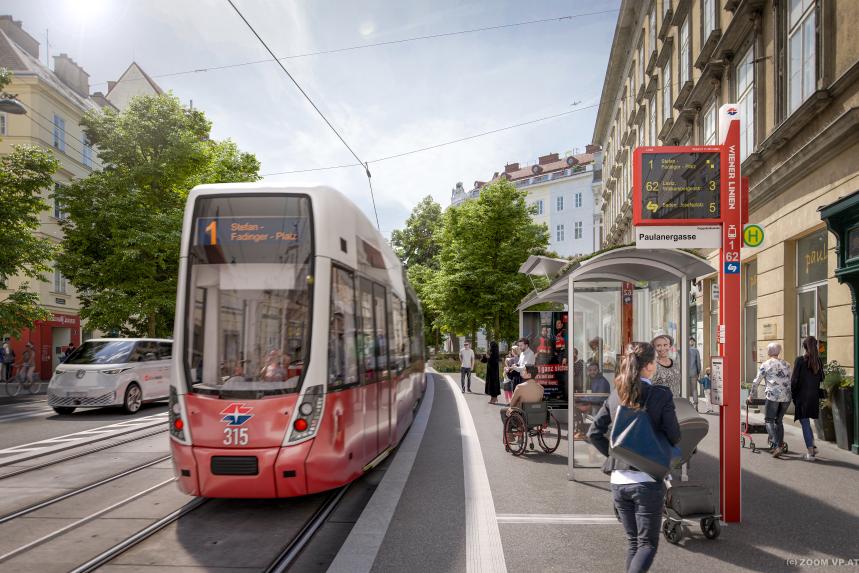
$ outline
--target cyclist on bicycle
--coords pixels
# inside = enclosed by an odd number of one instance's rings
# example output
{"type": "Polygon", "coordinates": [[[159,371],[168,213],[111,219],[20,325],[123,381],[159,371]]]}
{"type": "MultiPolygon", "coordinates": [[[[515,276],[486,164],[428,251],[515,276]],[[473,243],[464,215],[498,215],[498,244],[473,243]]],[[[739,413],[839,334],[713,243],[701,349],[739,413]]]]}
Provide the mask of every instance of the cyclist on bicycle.
{"type": "Polygon", "coordinates": [[[35,369],[35,348],[32,343],[28,342],[22,357],[22,363],[20,373],[21,380],[29,382],[35,369]]]}

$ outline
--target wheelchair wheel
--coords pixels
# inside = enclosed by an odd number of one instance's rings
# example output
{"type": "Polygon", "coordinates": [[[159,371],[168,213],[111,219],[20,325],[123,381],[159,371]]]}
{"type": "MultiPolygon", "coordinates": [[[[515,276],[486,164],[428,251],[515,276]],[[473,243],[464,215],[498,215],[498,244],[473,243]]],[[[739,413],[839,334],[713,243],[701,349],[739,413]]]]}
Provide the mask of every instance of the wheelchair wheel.
{"type": "Polygon", "coordinates": [[[548,415],[546,424],[538,434],[538,439],[541,446],[545,453],[552,453],[557,450],[561,439],[561,428],[559,422],[550,411],[548,415]]]}
{"type": "Polygon", "coordinates": [[[523,416],[518,412],[514,412],[505,420],[504,431],[504,441],[505,449],[514,455],[519,456],[523,454],[527,448],[528,434],[526,424],[523,416]]]}

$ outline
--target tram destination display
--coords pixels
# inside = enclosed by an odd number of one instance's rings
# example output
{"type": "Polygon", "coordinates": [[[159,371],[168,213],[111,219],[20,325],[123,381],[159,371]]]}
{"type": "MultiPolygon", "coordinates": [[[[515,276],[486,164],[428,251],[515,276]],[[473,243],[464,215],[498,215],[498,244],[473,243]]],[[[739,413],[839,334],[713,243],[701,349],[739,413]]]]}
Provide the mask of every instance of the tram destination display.
{"type": "Polygon", "coordinates": [[[715,223],[721,219],[721,150],[711,147],[637,148],[635,155],[635,213],[636,224],[652,225],[676,223],[715,223]]]}
{"type": "Polygon", "coordinates": [[[305,243],[309,240],[307,217],[285,216],[223,216],[198,218],[195,223],[194,246],[209,263],[250,262],[288,262],[290,252],[306,247],[305,243]]]}

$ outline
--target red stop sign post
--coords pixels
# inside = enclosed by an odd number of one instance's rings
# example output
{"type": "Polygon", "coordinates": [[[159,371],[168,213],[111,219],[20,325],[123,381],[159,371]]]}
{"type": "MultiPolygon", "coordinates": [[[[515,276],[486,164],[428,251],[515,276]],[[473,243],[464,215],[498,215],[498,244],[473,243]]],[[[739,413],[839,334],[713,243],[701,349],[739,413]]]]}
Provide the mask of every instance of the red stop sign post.
{"type": "Polygon", "coordinates": [[[720,144],[715,146],[655,147],[639,147],[634,150],[633,222],[635,226],[660,225],[689,226],[704,224],[721,224],[722,242],[719,259],[720,302],[719,307],[719,353],[723,358],[723,383],[720,410],[720,507],[724,522],[739,522],[741,518],[740,416],[741,332],[741,267],[740,254],[743,226],[748,217],[748,181],[740,173],[740,127],[737,107],[731,103],[720,107],[720,144]]]}

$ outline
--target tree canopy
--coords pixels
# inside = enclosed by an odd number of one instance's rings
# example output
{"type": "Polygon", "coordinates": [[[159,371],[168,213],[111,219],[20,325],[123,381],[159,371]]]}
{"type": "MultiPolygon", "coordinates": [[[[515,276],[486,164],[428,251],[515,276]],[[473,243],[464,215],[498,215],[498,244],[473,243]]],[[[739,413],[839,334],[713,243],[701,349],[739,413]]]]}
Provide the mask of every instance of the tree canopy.
{"type": "MultiPolygon", "coordinates": [[[[43,275],[50,271],[49,263],[54,257],[55,249],[50,240],[35,234],[40,225],[40,213],[48,208],[41,191],[49,188],[53,185],[52,176],[58,166],[58,162],[50,152],[31,146],[14,146],[10,154],[0,157],[0,244],[0,290],[10,290],[8,294],[0,297],[0,333],[18,337],[22,329],[29,327],[37,320],[46,319],[49,315],[39,304],[39,295],[31,290],[27,279],[44,280],[43,275]],[[22,277],[23,281],[16,285],[11,284],[14,277],[22,277]]],[[[0,94],[7,95],[3,90],[11,80],[11,74],[0,68],[0,94]]]]}
{"type": "Polygon", "coordinates": [[[85,114],[81,124],[105,169],[57,190],[56,195],[68,217],[61,223],[65,234],[59,260],[59,269],[79,291],[82,305],[81,314],[91,327],[120,332],[127,335],[169,336],[172,331],[179,264],[180,239],[184,207],[189,190],[196,184],[258,180],[259,161],[251,154],[241,152],[231,140],[217,142],[209,138],[211,125],[202,112],[186,108],[172,95],[135,97],[124,111],[107,110],[85,114]]]}

